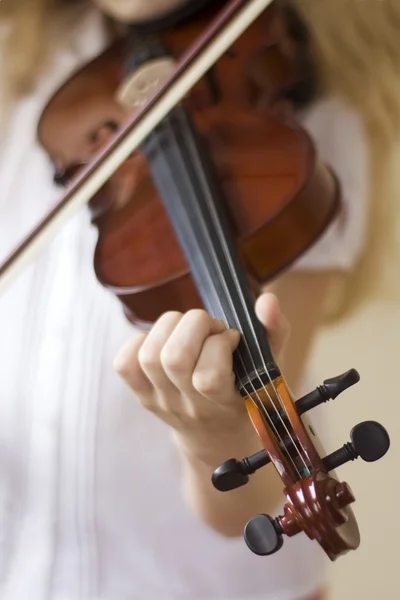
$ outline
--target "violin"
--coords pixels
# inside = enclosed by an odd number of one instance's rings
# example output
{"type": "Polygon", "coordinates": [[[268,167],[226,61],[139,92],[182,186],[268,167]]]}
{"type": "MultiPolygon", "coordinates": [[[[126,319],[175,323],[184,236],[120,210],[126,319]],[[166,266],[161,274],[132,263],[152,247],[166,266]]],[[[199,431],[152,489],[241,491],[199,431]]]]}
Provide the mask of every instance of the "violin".
{"type": "Polygon", "coordinates": [[[87,201],[98,236],[93,265],[99,282],[119,298],[129,322],[147,330],[164,311],[202,308],[241,333],[241,340],[232,360],[236,383],[263,448],[256,455],[239,460],[232,458],[214,470],[211,482],[222,493],[246,484],[254,471],[272,462],[281,477],[287,502],[282,516],[257,515],[245,526],[244,539],[254,553],[268,556],[281,548],[284,534],[290,537],[302,532],[317,541],[331,560],[359,546],[360,534],[351,506],[355,499],[350,487],[336,477],[335,468],[360,456],[369,463],[385,455],[391,442],[385,428],[371,420],[353,428],[350,443],[325,458],[317,437],[304,416],[308,411],[338,395],[360,379],[355,369],[330,380],[296,402],[271,351],[265,332],[254,311],[255,296],[259,289],[305,252],[329,226],[340,207],[340,187],[334,173],[320,162],[311,139],[297,122],[288,99],[305,83],[300,61],[289,60],[282,49],[275,25],[280,3],[269,0],[235,0],[212,3],[193,18],[153,31],[133,31],[75,73],[53,96],[41,114],[37,137],[57,166],[55,181],[68,187],[63,199],[0,268],[0,280],[19,268],[44,231],[60,227],[61,215],[87,201]],[[80,145],[81,133],[95,131],[94,138],[80,145]],[[94,159],[83,154],[98,144],[98,151],[94,159]]]}
{"type": "MultiPolygon", "coordinates": [[[[94,258],[94,268],[98,280],[121,300],[127,317],[135,326],[146,329],[163,313],[172,310],[185,311],[205,306],[213,315],[216,310],[216,280],[229,277],[222,247],[217,247],[215,239],[225,240],[234,265],[241,261],[256,290],[289,265],[321,235],[336,213],[339,204],[340,190],[334,175],[318,162],[312,141],[295,121],[289,108],[273,109],[274,99],[296,83],[296,74],[268,36],[272,15],[264,12],[183,100],[147,138],[140,150],[130,156],[117,176],[124,194],[113,193],[108,182],[88,204],[99,236],[94,258]],[[204,269],[193,256],[199,252],[203,255],[209,282],[205,281],[204,269]],[[218,220],[210,213],[210,198],[218,220]],[[238,243],[238,254],[233,248],[238,243]]],[[[126,107],[128,116],[144,101],[153,81],[170,69],[173,62],[207,25],[207,17],[203,16],[156,37],[133,35],[131,40],[116,44],[77,73],[57,92],[43,111],[38,127],[39,140],[50,155],[66,154],[69,139],[79,138],[80,131],[92,130],[100,119],[104,137],[118,130],[124,115],[117,102],[126,107]],[[94,106],[104,111],[93,119],[94,106]],[[129,73],[122,82],[120,74],[124,69],[129,73]],[[73,97],[80,98],[78,108],[73,97]]],[[[55,179],[65,184],[85,162],[79,157],[58,172],[55,179]]],[[[227,314],[225,304],[217,312],[227,314]]]]}

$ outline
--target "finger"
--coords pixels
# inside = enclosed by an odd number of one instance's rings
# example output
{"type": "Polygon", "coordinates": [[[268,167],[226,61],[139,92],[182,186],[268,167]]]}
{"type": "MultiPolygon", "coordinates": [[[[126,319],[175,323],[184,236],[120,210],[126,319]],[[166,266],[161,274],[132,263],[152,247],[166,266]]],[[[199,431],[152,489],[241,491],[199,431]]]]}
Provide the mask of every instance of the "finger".
{"type": "Polygon", "coordinates": [[[140,349],[139,356],[139,361],[142,369],[158,392],[166,394],[176,392],[176,388],[167,375],[164,369],[161,358],[162,351],[165,345],[183,317],[181,312],[170,312],[163,314],[154,325],[147,338],[140,349]]]}
{"type": "Polygon", "coordinates": [[[224,332],[207,338],[204,344],[193,373],[192,384],[195,390],[210,400],[219,403],[224,403],[237,400],[237,391],[235,388],[235,378],[233,368],[233,353],[238,345],[240,338],[239,332],[235,330],[228,330],[224,332]]]}
{"type": "Polygon", "coordinates": [[[153,389],[152,385],[140,365],[138,355],[141,347],[148,335],[144,332],[137,332],[121,347],[113,362],[114,369],[118,374],[127,384],[135,394],[139,395],[151,393],[153,389]]]}
{"type": "Polygon", "coordinates": [[[274,294],[268,293],[263,293],[257,300],[255,308],[257,316],[263,324],[267,331],[269,340],[273,354],[279,355],[282,351],[285,344],[290,334],[290,325],[285,316],[281,313],[278,299],[274,294]]]}
{"type": "Polygon", "coordinates": [[[184,315],[166,343],[161,354],[161,358],[164,369],[169,378],[182,392],[189,393],[193,392],[192,375],[205,341],[210,336],[226,330],[226,326],[222,321],[218,321],[214,319],[203,310],[192,310],[184,315]]]}

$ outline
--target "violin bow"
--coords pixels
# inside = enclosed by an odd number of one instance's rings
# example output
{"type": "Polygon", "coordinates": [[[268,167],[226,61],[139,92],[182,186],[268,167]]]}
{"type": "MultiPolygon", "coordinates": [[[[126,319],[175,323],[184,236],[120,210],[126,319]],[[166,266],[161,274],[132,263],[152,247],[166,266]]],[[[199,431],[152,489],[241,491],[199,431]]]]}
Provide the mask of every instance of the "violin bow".
{"type": "Polygon", "coordinates": [[[96,155],[91,163],[82,170],[61,199],[0,265],[0,293],[5,291],[25,268],[31,263],[41,250],[55,235],[64,224],[85,204],[91,199],[127,158],[131,155],[177,103],[181,101],[188,92],[241,35],[274,0],[232,0],[221,11],[202,35],[185,53],[173,68],[172,73],[168,76],[135,115],[115,136],[111,142],[96,155]]]}

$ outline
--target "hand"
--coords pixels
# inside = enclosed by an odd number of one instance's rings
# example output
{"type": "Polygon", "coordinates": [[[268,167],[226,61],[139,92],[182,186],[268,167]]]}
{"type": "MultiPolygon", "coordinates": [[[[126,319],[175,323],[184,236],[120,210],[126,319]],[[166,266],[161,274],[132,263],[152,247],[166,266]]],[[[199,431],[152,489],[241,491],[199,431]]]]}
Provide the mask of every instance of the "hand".
{"type": "Polygon", "coordinates": [[[98,7],[108,15],[119,21],[132,23],[154,19],[164,15],[176,8],[181,4],[183,4],[184,0],[92,0],[98,7]]]}
{"type": "MultiPolygon", "coordinates": [[[[226,329],[225,324],[212,318],[204,310],[192,310],[185,314],[170,312],[163,314],[148,334],[141,332],[135,333],[120,351],[114,362],[114,368],[125,381],[143,407],[154,413],[175,430],[189,452],[203,452],[212,439],[226,440],[230,437],[238,435],[238,425],[243,430],[243,423],[249,423],[243,400],[234,386],[234,379],[232,355],[239,342],[239,331],[226,329]]],[[[289,330],[288,323],[280,311],[276,296],[264,293],[255,304],[258,317],[267,329],[271,346],[275,355],[280,354],[289,330]]]]}

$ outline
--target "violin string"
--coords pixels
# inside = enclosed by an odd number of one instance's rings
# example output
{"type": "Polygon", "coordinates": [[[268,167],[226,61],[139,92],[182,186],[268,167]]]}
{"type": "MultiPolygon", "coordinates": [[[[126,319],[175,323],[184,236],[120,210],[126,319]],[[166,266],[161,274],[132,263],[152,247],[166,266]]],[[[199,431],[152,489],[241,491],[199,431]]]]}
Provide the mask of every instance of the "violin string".
{"type": "MultiPolygon", "coordinates": [[[[297,467],[291,456],[285,447],[284,442],[271,417],[265,407],[246,370],[246,367],[240,353],[238,353],[239,356],[245,371],[257,397],[259,404],[256,402],[242,385],[242,389],[245,389],[246,394],[261,413],[264,411],[267,419],[270,423],[271,428],[275,431],[276,436],[279,441],[282,448],[287,452],[288,456],[297,472],[300,477],[297,467]]],[[[204,272],[212,283],[212,280],[203,253],[199,252],[198,254],[204,266],[204,272]]],[[[218,293],[214,295],[221,310],[221,315],[227,322],[225,311],[218,293]]],[[[157,135],[153,137],[157,145],[158,150],[162,150],[161,143],[157,135]]],[[[176,140],[176,136],[174,130],[170,127],[172,133],[173,139],[175,138],[176,143],[172,148],[178,148],[178,140],[176,140]]],[[[183,215],[186,221],[187,220],[190,226],[190,222],[184,210],[180,214],[181,218],[183,215]]],[[[221,274],[221,278],[225,286],[226,290],[228,289],[222,273],[221,274]]],[[[171,124],[164,122],[164,128],[171,124]]],[[[240,382],[240,378],[235,370],[235,373],[240,382]]],[[[236,312],[233,304],[232,306],[233,311],[236,312]]],[[[169,167],[167,160],[166,162],[166,167],[169,167]]],[[[238,325],[240,330],[240,325],[237,318],[238,325]]],[[[244,337],[244,339],[247,346],[247,342],[244,337]]],[[[253,364],[256,371],[256,368],[253,361],[253,364]]],[[[182,172],[182,176],[186,175],[182,172]]],[[[220,266],[218,264],[219,269],[220,271],[220,266]]]]}
{"type": "MultiPolygon", "coordinates": [[[[213,203],[198,154],[191,135],[186,136],[191,150],[191,155],[197,164],[199,177],[204,181],[202,186],[210,217],[218,231],[222,247],[237,291],[255,342],[265,371],[276,396],[284,411],[284,404],[270,374],[261,350],[254,327],[246,303],[232,260],[224,235],[224,231],[213,203]]],[[[306,469],[309,469],[296,442],[290,432],[269,392],[263,382],[256,367],[251,351],[247,346],[257,377],[261,383],[261,387],[269,398],[284,428],[306,469]]],[[[214,257],[215,264],[219,266],[217,257],[205,223],[202,222],[202,216],[199,210],[203,229],[206,233],[205,238],[214,257]]],[[[187,125],[185,122],[183,111],[178,108],[177,114],[182,123],[182,133],[184,134],[187,130],[187,125]]],[[[229,292],[226,297],[230,298],[229,292]]]]}
{"type": "MultiPolygon", "coordinates": [[[[245,386],[238,377],[240,384],[240,389],[244,390],[248,400],[249,398],[259,411],[261,415],[265,414],[269,422],[270,426],[274,431],[280,447],[287,455],[299,477],[302,477],[293,458],[286,447],[282,438],[275,425],[272,418],[264,404],[254,384],[246,370],[246,366],[240,352],[236,352],[241,362],[248,379],[249,384],[253,390],[252,395],[247,391],[245,386]],[[258,403],[253,396],[254,394],[257,398],[258,403]]],[[[270,400],[276,411],[275,405],[268,390],[264,388],[267,393],[270,400]]],[[[253,364],[254,364],[250,351],[249,351],[253,364]]],[[[256,367],[255,370],[257,372],[256,367]]]]}
{"type": "MultiPolygon", "coordinates": [[[[255,387],[253,383],[249,378],[250,385],[253,389],[253,394],[248,393],[243,383],[240,383],[240,389],[244,390],[247,395],[247,399],[250,399],[253,404],[259,411],[261,415],[266,414],[268,418],[270,425],[275,432],[280,447],[286,454],[290,460],[298,476],[301,477],[301,473],[299,471],[296,463],[285,445],[283,440],[276,427],[269,413],[261,399],[258,392],[255,387]],[[258,401],[257,403],[252,394],[257,396],[258,401]]],[[[243,364],[240,354],[239,357],[242,361],[243,364]]]]}
{"type": "MultiPolygon", "coordinates": [[[[191,155],[197,163],[197,171],[203,182],[202,188],[205,193],[206,201],[209,209],[212,208],[212,214],[210,214],[215,225],[217,223],[221,240],[224,241],[224,233],[215,210],[214,204],[210,196],[208,187],[192,136],[189,135],[185,137],[187,145],[191,146],[191,155]]],[[[235,306],[231,298],[224,274],[219,263],[208,229],[201,213],[195,206],[199,221],[205,234],[204,238],[208,244],[209,249],[214,260],[214,264],[219,272],[220,278],[224,285],[227,293],[226,296],[235,315],[240,330],[241,330],[240,323],[235,306]]],[[[233,276],[236,289],[240,292],[240,298],[243,307],[261,358],[263,362],[263,365],[277,397],[280,398],[263,358],[252,322],[248,313],[246,304],[238,281],[235,272],[234,266],[231,261],[229,250],[224,244],[224,252],[225,256],[228,260],[228,265],[233,276]]],[[[260,382],[262,388],[265,392],[274,408],[288,435],[292,440],[295,447],[297,447],[287,427],[282,418],[270,393],[263,383],[256,366],[254,358],[247,342],[246,336],[242,335],[256,375],[260,382]]],[[[182,110],[178,110],[177,113],[182,123],[182,133],[187,132],[187,124],[184,119],[184,114],[182,110]]],[[[264,411],[267,415],[266,407],[262,404],[264,411]]],[[[251,379],[245,368],[250,384],[251,379]]],[[[242,357],[240,357],[243,365],[245,367],[242,357]]],[[[281,400],[282,409],[283,404],[281,400]]],[[[296,448],[299,454],[298,448],[296,448]]]]}
{"type": "MultiPolygon", "coordinates": [[[[246,394],[260,411],[265,411],[267,419],[269,420],[271,426],[275,431],[277,437],[280,441],[284,448],[284,442],[275,426],[271,417],[264,406],[260,397],[254,386],[252,386],[259,402],[259,407],[255,400],[248,394],[247,390],[245,390],[246,394]]],[[[226,318],[224,319],[228,322],[223,305],[220,298],[218,294],[215,294],[215,298],[220,308],[221,316],[226,318]]],[[[204,257],[200,251],[199,255],[204,267],[204,272],[207,276],[212,283],[211,276],[204,257]]],[[[244,370],[247,375],[250,382],[252,381],[247,373],[246,367],[240,353],[238,353],[240,359],[242,363],[244,370]]],[[[159,150],[161,149],[161,145],[158,138],[157,138],[156,142],[159,150]]],[[[181,216],[183,215],[188,221],[188,219],[184,211],[182,211],[181,216]]],[[[227,288],[225,280],[224,282],[223,274],[221,274],[226,290],[227,288]]],[[[240,382],[240,378],[235,370],[235,375],[240,382]]],[[[172,134],[175,135],[175,133],[172,128],[172,134]]],[[[232,308],[235,312],[235,308],[233,305],[232,308]]],[[[244,386],[242,386],[242,389],[245,389],[244,386]]],[[[295,467],[296,468],[295,462],[293,463],[295,467]]],[[[213,289],[212,285],[210,289],[213,289]]],[[[240,327],[238,319],[237,320],[240,327]]],[[[168,169],[168,163],[167,166],[168,169]]]]}
{"type": "MultiPolygon", "coordinates": [[[[202,215],[197,206],[195,206],[199,219],[199,222],[205,234],[205,238],[214,260],[214,265],[220,273],[220,279],[223,283],[227,292],[227,298],[236,317],[239,326],[238,329],[241,330],[236,309],[230,296],[228,287],[223,273],[215,252],[215,250],[209,237],[209,232],[205,223],[202,215]]],[[[298,454],[303,461],[306,468],[307,467],[297,445],[280,414],[270,393],[263,383],[257,368],[245,336],[243,334],[242,338],[247,348],[249,356],[252,362],[256,376],[259,380],[262,388],[265,392],[286,432],[298,454]]],[[[275,431],[280,442],[285,450],[286,447],[257,391],[255,390],[260,403],[260,407],[275,431]]],[[[198,171],[202,175],[201,163],[197,155],[196,148],[193,148],[193,141],[190,135],[185,137],[188,137],[192,152],[191,153],[200,168],[198,171]]],[[[168,118],[164,120],[165,126],[169,129],[176,143],[173,148],[179,148],[179,140],[176,139],[176,135],[170,123],[168,118]]],[[[178,117],[182,122],[182,134],[186,131],[187,125],[183,119],[182,110],[177,111],[178,117]]],[[[286,450],[288,455],[294,466],[299,476],[301,476],[289,452],[286,450]]],[[[207,182],[203,179],[203,191],[207,191],[207,182]]],[[[272,379],[263,360],[265,368],[271,383],[272,379]]],[[[249,375],[245,369],[248,379],[254,389],[249,375]]],[[[274,385],[273,386],[276,396],[280,397],[274,385]]],[[[261,357],[261,350],[259,347],[257,338],[255,338],[261,357]]],[[[238,283],[235,278],[235,286],[238,287],[238,283]]],[[[248,308],[244,305],[246,314],[248,308]]],[[[242,357],[240,357],[242,363],[245,367],[242,357]]],[[[255,337],[255,332],[253,328],[253,334],[255,337]]],[[[220,235],[223,237],[223,230],[220,235]]]]}

